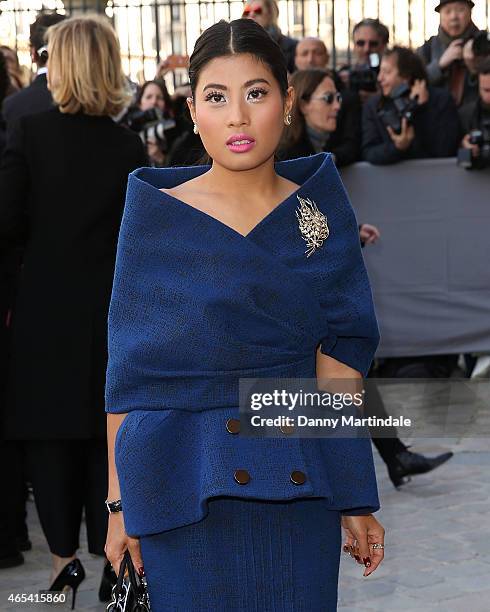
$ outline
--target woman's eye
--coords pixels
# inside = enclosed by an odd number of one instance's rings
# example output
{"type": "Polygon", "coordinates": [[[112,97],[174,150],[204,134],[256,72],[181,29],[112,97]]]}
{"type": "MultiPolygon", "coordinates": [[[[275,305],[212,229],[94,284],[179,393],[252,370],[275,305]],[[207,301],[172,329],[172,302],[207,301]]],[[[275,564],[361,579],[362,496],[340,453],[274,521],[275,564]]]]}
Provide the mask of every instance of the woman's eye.
{"type": "Polygon", "coordinates": [[[205,97],[205,101],[213,100],[213,102],[220,102],[223,97],[223,94],[219,92],[211,92],[205,97]]]}
{"type": "Polygon", "coordinates": [[[254,89],[249,92],[249,96],[251,96],[253,100],[258,100],[260,99],[268,93],[265,89],[259,88],[255,88],[257,89],[254,89]]]}

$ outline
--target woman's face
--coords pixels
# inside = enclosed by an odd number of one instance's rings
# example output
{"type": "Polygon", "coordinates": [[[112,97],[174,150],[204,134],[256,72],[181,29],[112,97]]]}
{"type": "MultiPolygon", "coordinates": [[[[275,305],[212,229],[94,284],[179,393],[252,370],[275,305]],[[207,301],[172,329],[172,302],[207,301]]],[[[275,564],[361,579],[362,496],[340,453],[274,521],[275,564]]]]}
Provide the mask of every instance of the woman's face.
{"type": "Polygon", "coordinates": [[[250,54],[240,54],[212,59],[200,72],[196,86],[195,99],[189,98],[187,100],[193,121],[197,124],[204,147],[214,162],[231,170],[244,170],[254,168],[270,159],[274,154],[283,131],[285,117],[291,108],[294,96],[292,87],[288,87],[286,99],[282,97],[279,85],[268,67],[250,54]]]}
{"type": "Polygon", "coordinates": [[[269,26],[271,22],[271,15],[266,5],[262,0],[251,0],[251,2],[246,3],[244,7],[243,17],[246,18],[252,19],[257,22],[260,26],[265,27],[269,26]]]}
{"type": "Polygon", "coordinates": [[[306,124],[314,130],[326,132],[334,132],[337,126],[337,117],[340,110],[341,104],[336,98],[337,90],[333,80],[329,77],[325,77],[314,91],[308,102],[303,101],[300,109],[304,116],[306,124]],[[330,95],[332,99],[330,103],[324,98],[330,95]]]}
{"type": "Polygon", "coordinates": [[[154,108],[158,108],[162,111],[166,110],[165,109],[165,102],[163,94],[160,88],[156,84],[150,83],[152,84],[147,85],[145,89],[141,98],[140,105],[140,110],[145,111],[154,108]]]}
{"type": "Polygon", "coordinates": [[[404,83],[408,83],[408,79],[402,78],[399,73],[395,54],[387,57],[382,57],[378,79],[382,92],[384,96],[389,96],[394,88],[404,83]]]}

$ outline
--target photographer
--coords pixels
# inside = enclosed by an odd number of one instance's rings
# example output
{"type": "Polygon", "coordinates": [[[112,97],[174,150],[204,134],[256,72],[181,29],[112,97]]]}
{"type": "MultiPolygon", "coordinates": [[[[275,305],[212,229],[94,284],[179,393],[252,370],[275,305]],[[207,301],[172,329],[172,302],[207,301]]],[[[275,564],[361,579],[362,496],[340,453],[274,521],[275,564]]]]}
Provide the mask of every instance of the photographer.
{"type": "Polygon", "coordinates": [[[426,65],[429,83],[433,85],[447,88],[452,94],[457,106],[467,103],[477,97],[477,80],[471,69],[473,40],[480,31],[472,20],[471,13],[474,3],[470,0],[441,0],[434,10],[440,14],[440,24],[438,34],[433,36],[418,49],[418,53],[423,59],[426,65]]]}
{"type": "Polygon", "coordinates": [[[378,80],[383,92],[370,100],[363,106],[362,131],[362,158],[374,164],[389,164],[407,159],[452,156],[456,154],[460,135],[459,121],[456,107],[449,93],[444,90],[427,86],[427,75],[421,59],[413,52],[406,48],[395,46],[382,57],[378,80]]]}
{"type": "Polygon", "coordinates": [[[169,149],[176,137],[176,125],[170,96],[163,81],[156,80],[145,82],[138,93],[134,108],[130,109],[123,121],[134,131],[138,132],[146,146],[150,164],[155,167],[161,167],[166,165],[166,156],[169,149]]]}
{"type": "Polygon", "coordinates": [[[478,69],[479,97],[476,101],[467,104],[460,109],[459,113],[464,135],[461,144],[463,151],[458,156],[459,162],[467,167],[477,168],[481,168],[490,166],[490,57],[485,62],[481,63],[478,69]],[[463,154],[467,151],[471,152],[465,155],[463,154]],[[462,163],[464,159],[467,163],[462,163]]]}
{"type": "Polygon", "coordinates": [[[378,91],[377,77],[379,69],[379,59],[384,52],[389,42],[389,29],[377,19],[364,19],[354,26],[352,35],[353,39],[354,63],[340,68],[338,72],[339,76],[346,87],[358,93],[362,103],[373,97],[378,91]]]}

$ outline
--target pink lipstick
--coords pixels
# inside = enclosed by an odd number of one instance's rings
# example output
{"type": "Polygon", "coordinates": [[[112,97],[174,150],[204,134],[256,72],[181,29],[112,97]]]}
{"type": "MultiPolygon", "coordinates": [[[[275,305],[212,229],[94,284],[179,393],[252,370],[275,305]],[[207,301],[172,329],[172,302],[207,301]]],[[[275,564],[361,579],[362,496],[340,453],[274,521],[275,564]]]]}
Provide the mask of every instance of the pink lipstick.
{"type": "Polygon", "coordinates": [[[227,139],[226,144],[229,150],[236,153],[242,153],[250,151],[254,147],[255,143],[255,139],[249,135],[242,133],[234,134],[227,139]]]}

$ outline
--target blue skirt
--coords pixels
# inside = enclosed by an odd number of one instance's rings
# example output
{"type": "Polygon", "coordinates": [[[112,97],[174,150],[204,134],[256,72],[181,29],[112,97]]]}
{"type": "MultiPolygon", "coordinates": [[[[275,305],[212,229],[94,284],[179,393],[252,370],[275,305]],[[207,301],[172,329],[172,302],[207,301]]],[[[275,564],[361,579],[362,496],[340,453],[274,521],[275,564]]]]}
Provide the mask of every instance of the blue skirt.
{"type": "Polygon", "coordinates": [[[327,509],[325,499],[319,498],[311,499],[303,498],[285,501],[253,500],[230,497],[217,497],[209,500],[209,513],[203,520],[183,527],[139,538],[148,586],[152,612],[335,612],[337,608],[338,577],[341,545],[340,512],[327,509]]]}

